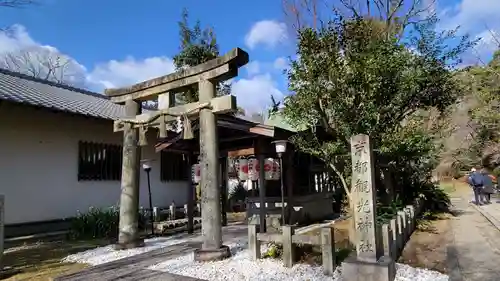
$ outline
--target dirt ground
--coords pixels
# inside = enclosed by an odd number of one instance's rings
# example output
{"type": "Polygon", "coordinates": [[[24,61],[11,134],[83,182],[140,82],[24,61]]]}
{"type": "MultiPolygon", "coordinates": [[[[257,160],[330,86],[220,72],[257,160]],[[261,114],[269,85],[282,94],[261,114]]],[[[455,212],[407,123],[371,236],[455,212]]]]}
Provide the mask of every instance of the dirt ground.
{"type": "Polygon", "coordinates": [[[27,280],[34,281],[46,281],[63,274],[69,274],[80,270],[88,266],[84,264],[60,263],[61,259],[71,254],[83,251],[107,244],[105,241],[52,241],[50,242],[39,242],[31,244],[26,244],[22,246],[6,249],[2,260],[4,265],[7,269],[1,278],[7,278],[2,280],[15,281],[27,280]]]}
{"type": "MultiPolygon", "coordinates": [[[[454,214],[441,214],[426,220],[422,220],[418,222],[417,230],[413,233],[402,254],[398,262],[407,264],[412,266],[434,270],[447,274],[447,268],[446,264],[447,254],[447,249],[449,242],[448,238],[451,234],[451,224],[450,220],[454,214]]],[[[463,180],[451,180],[440,183],[440,187],[451,197],[468,197],[471,192],[470,189],[463,180]]]]}
{"type": "Polygon", "coordinates": [[[448,214],[433,220],[421,222],[420,229],[414,232],[406,245],[401,257],[398,262],[417,267],[429,269],[441,272],[447,274],[447,265],[446,267],[447,254],[448,238],[451,232],[450,223],[449,218],[452,216],[448,214]]]}

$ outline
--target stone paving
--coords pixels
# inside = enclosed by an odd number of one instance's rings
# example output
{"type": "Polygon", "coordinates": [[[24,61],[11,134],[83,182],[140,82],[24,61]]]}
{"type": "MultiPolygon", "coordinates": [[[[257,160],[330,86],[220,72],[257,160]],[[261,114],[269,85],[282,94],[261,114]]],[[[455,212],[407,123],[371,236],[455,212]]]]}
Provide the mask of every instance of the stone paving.
{"type": "Polygon", "coordinates": [[[491,281],[500,280],[500,268],[499,264],[500,258],[500,230],[481,213],[486,209],[492,214],[489,216],[500,219],[500,203],[496,203],[478,208],[469,203],[469,198],[452,198],[453,208],[456,214],[452,222],[452,234],[448,248],[448,264],[450,271],[450,281],[491,281]]]}

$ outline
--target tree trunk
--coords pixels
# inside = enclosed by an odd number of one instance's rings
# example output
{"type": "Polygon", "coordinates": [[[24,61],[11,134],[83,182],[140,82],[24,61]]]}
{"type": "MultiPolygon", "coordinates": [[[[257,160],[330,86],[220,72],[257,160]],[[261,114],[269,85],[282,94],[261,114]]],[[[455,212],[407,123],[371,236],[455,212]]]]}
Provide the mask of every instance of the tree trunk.
{"type": "Polygon", "coordinates": [[[334,164],[330,164],[330,166],[340,179],[345,192],[348,199],[349,210],[351,218],[350,219],[351,223],[349,225],[349,240],[352,245],[356,244],[355,220],[354,216],[355,212],[355,207],[353,203],[352,195],[353,195],[349,190],[347,183],[344,178],[342,173],[340,171],[334,164]]]}

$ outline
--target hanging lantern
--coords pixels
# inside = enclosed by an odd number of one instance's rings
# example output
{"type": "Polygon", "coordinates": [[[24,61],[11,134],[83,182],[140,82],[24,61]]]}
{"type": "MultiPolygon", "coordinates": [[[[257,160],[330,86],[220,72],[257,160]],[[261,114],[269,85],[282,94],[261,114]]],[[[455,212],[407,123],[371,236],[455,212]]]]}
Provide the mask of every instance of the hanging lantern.
{"type": "Polygon", "coordinates": [[[281,175],[281,171],[280,170],[281,168],[278,160],[276,159],[272,159],[272,166],[271,168],[273,172],[272,175],[272,180],[279,180],[281,175]]]}
{"type": "Polygon", "coordinates": [[[272,180],[273,178],[273,159],[271,158],[269,158],[265,160],[264,171],[266,181],[267,180],[272,180]]]}
{"type": "Polygon", "coordinates": [[[258,180],[259,176],[259,168],[258,159],[254,158],[250,158],[248,161],[248,179],[254,181],[258,180]]]}
{"type": "Polygon", "coordinates": [[[238,177],[239,179],[244,181],[248,180],[248,171],[249,173],[248,166],[248,160],[243,158],[242,158],[238,160],[238,177]]]}
{"type": "Polygon", "coordinates": [[[201,178],[201,175],[200,164],[196,164],[192,165],[192,182],[196,184],[200,182],[201,178]]]}

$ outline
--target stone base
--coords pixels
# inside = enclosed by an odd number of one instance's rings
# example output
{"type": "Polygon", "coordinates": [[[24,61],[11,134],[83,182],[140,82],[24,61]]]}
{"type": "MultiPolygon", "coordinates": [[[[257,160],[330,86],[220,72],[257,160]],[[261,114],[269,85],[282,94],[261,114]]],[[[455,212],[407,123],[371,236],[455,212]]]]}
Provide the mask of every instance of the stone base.
{"type": "Polygon", "coordinates": [[[221,248],[217,249],[198,249],[194,251],[194,260],[199,262],[214,261],[218,261],[223,260],[230,257],[231,255],[230,249],[227,245],[222,245],[221,248]]]}
{"type": "Polygon", "coordinates": [[[116,250],[124,250],[128,249],[144,247],[145,245],[144,240],[142,239],[138,239],[131,242],[126,243],[122,243],[116,242],[118,243],[113,244],[113,249],[116,250]]]}
{"type": "Polygon", "coordinates": [[[396,273],[395,262],[391,258],[387,256],[383,256],[377,261],[372,262],[362,261],[358,260],[355,253],[349,256],[342,264],[342,276],[344,280],[355,281],[394,281],[396,273]]]}

